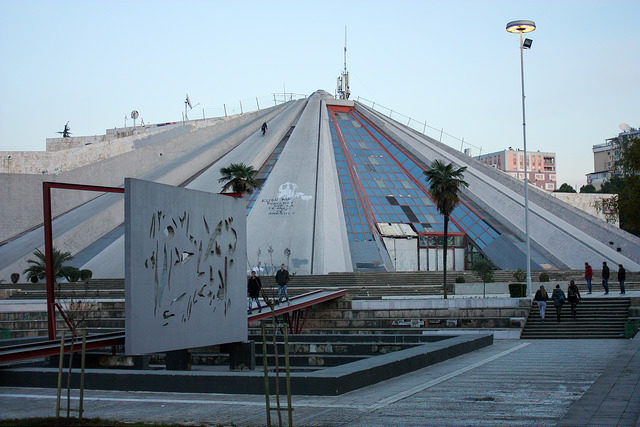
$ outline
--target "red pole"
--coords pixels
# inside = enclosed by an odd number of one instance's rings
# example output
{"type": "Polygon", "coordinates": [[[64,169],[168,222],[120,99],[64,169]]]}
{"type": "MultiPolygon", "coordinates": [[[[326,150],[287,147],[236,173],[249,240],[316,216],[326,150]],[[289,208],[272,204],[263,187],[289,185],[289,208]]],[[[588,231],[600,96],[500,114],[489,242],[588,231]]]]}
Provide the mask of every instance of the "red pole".
{"type": "Polygon", "coordinates": [[[53,269],[53,253],[52,230],[51,196],[50,183],[44,181],[43,186],[43,201],[44,223],[45,268],[47,297],[47,308],[48,332],[49,340],[54,340],[56,337],[55,302],[54,293],[54,283],[55,277],[53,269]]]}
{"type": "Polygon", "coordinates": [[[55,301],[54,288],[55,277],[53,269],[53,248],[52,225],[51,196],[51,188],[68,189],[74,190],[104,192],[124,193],[124,188],[64,183],[48,182],[43,182],[43,202],[44,224],[45,267],[46,281],[47,301],[48,336],[50,340],[56,340],[55,301]]]}

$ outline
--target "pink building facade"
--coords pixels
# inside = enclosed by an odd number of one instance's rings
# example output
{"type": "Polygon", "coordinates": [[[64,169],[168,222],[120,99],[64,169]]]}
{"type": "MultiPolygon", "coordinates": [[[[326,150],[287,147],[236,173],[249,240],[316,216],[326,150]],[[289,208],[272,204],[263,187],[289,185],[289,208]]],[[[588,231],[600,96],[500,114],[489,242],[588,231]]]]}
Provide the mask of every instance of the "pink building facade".
{"type": "MultiPolygon", "coordinates": [[[[542,189],[551,192],[555,191],[557,187],[556,180],[556,162],[555,153],[543,152],[527,152],[527,171],[529,183],[533,184],[542,189]]],[[[501,170],[518,179],[524,180],[525,176],[524,169],[525,165],[524,152],[519,149],[515,150],[511,149],[485,154],[475,157],[478,160],[497,169],[501,170]]]]}

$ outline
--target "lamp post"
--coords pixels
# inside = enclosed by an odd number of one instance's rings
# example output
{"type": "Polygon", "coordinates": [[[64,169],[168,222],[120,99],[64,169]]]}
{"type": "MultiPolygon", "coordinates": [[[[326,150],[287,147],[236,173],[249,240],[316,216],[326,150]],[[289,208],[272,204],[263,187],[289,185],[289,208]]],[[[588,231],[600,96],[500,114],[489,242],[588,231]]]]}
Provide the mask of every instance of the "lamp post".
{"type": "Polygon", "coordinates": [[[536,26],[534,21],[526,20],[518,20],[507,23],[506,30],[511,33],[518,33],[520,38],[520,54],[521,76],[522,99],[523,135],[524,161],[524,187],[525,209],[525,223],[526,245],[526,264],[527,268],[526,291],[527,298],[532,290],[531,282],[530,249],[529,220],[528,193],[528,179],[526,135],[525,104],[524,79],[523,49],[531,47],[532,40],[528,39],[523,40],[522,34],[534,31],[536,26]]]}

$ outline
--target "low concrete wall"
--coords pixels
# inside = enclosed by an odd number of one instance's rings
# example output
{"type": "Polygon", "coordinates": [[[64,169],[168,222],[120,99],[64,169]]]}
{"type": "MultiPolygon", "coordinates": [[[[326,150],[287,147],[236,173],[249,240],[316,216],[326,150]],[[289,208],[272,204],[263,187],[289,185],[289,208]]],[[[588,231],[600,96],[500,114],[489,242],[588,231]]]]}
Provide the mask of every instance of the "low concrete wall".
{"type": "MultiPolygon", "coordinates": [[[[509,283],[455,283],[455,295],[462,296],[473,295],[477,297],[484,294],[489,296],[496,295],[509,295],[509,283]]],[[[550,293],[557,283],[566,293],[568,286],[568,281],[551,281],[549,282],[532,282],[531,296],[535,295],[535,293],[542,285],[550,293]]]]}
{"type": "MultiPolygon", "coordinates": [[[[427,309],[447,309],[451,310],[458,309],[506,308],[519,308],[523,306],[521,301],[528,301],[528,298],[457,298],[441,299],[425,298],[421,299],[406,296],[401,299],[363,300],[352,300],[352,310],[404,310],[427,309]]],[[[526,302],[525,305],[530,306],[530,303],[526,302]]]]}
{"type": "Polygon", "coordinates": [[[586,193],[563,193],[556,192],[548,194],[569,204],[612,225],[619,227],[619,219],[617,216],[614,221],[609,220],[603,212],[596,209],[596,204],[606,199],[610,199],[616,195],[612,194],[586,193]]]}

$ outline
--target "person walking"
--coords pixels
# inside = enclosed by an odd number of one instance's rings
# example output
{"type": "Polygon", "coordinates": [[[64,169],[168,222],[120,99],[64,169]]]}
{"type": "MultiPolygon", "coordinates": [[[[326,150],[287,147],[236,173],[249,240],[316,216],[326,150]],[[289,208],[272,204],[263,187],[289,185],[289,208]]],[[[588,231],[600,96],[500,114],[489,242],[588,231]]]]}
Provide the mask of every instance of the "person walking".
{"type": "Polygon", "coordinates": [[[560,288],[558,283],[552,293],[552,299],[555,307],[557,320],[559,323],[561,319],[561,311],[562,307],[566,300],[566,297],[564,293],[560,288]]]}
{"type": "Polygon", "coordinates": [[[588,294],[592,294],[592,282],[593,272],[592,267],[587,263],[589,262],[585,262],[585,272],[584,276],[588,289],[588,294]]]}
{"type": "Polygon", "coordinates": [[[571,311],[573,319],[576,319],[577,312],[576,307],[577,309],[577,305],[581,300],[581,296],[578,288],[574,281],[575,280],[571,280],[568,288],[567,297],[571,307],[571,311]]]}
{"type": "Polygon", "coordinates": [[[620,288],[620,294],[626,294],[625,289],[626,271],[621,263],[620,265],[619,263],[619,270],[618,268],[617,278],[619,282],[620,288]]]}
{"type": "Polygon", "coordinates": [[[262,135],[263,136],[264,136],[268,128],[266,121],[265,123],[264,121],[261,127],[262,135]]]}
{"type": "Polygon", "coordinates": [[[544,322],[546,310],[546,307],[548,299],[548,295],[545,288],[541,285],[539,289],[536,293],[533,300],[537,302],[539,309],[540,315],[542,322],[544,322]]]}
{"type": "Polygon", "coordinates": [[[284,294],[287,303],[289,302],[289,298],[288,294],[287,285],[290,278],[289,272],[285,269],[285,265],[281,263],[281,268],[276,272],[275,279],[278,285],[278,302],[281,303],[282,301],[282,295],[284,294]]]}
{"type": "Polygon", "coordinates": [[[248,313],[251,314],[252,312],[252,301],[255,300],[257,305],[258,311],[260,314],[261,310],[261,305],[259,300],[259,296],[262,286],[260,278],[257,276],[255,271],[252,271],[247,284],[249,299],[249,308],[248,313]]]}
{"type": "Polygon", "coordinates": [[[603,262],[602,271],[602,284],[605,290],[605,295],[607,295],[609,291],[608,284],[609,279],[610,275],[610,271],[608,267],[606,262],[603,262]]]}

